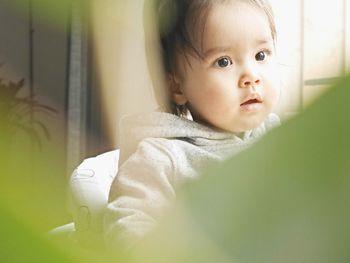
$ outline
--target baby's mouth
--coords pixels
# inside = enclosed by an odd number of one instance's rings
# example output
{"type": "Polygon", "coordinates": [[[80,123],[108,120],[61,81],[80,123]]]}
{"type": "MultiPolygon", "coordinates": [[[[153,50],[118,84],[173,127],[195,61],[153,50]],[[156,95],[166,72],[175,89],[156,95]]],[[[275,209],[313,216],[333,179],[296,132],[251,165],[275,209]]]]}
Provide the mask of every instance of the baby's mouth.
{"type": "Polygon", "coordinates": [[[241,104],[239,105],[242,106],[256,103],[262,103],[262,101],[261,100],[254,98],[256,99],[249,99],[241,104]]]}
{"type": "Polygon", "coordinates": [[[240,107],[243,111],[254,112],[258,111],[262,108],[261,107],[263,101],[261,95],[258,93],[250,93],[252,94],[248,94],[248,95],[240,105],[240,107]]]}

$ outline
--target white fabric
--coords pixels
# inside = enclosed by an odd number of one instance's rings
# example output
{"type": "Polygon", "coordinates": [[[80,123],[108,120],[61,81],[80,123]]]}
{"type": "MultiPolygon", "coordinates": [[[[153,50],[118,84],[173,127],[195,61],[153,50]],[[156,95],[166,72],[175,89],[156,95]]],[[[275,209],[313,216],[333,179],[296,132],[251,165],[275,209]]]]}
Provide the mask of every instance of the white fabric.
{"type": "Polygon", "coordinates": [[[117,169],[119,157],[119,150],[115,150],[97,156],[92,158],[85,159],[74,171],[70,179],[71,207],[77,236],[78,240],[83,246],[97,248],[103,245],[102,231],[103,227],[103,214],[107,204],[109,190],[112,182],[117,172],[117,169]]]}

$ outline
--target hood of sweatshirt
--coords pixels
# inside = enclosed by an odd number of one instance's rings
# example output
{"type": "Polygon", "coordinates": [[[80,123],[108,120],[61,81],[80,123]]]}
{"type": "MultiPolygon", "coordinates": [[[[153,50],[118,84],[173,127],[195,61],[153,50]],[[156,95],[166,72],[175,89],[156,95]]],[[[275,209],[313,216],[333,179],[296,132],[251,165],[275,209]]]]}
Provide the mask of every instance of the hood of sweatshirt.
{"type": "Polygon", "coordinates": [[[195,145],[202,146],[207,146],[220,144],[224,144],[233,140],[240,142],[250,141],[266,133],[266,131],[280,124],[279,117],[275,114],[271,113],[259,127],[245,132],[240,136],[236,134],[209,127],[191,120],[168,113],[162,112],[151,112],[153,113],[138,115],[129,115],[124,117],[120,123],[120,152],[119,167],[132,154],[136,151],[139,143],[146,138],[155,138],[178,139],[185,140],[195,145]]]}

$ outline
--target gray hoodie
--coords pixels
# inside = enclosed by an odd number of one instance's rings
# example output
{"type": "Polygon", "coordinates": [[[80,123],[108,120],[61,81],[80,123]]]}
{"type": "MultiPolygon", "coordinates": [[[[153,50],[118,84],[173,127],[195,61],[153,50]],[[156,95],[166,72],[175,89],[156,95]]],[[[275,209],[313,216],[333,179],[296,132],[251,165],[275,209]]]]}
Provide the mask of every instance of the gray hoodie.
{"type": "Polygon", "coordinates": [[[210,162],[222,160],[231,156],[242,150],[267,131],[280,123],[278,116],[271,113],[259,127],[245,132],[240,136],[208,127],[193,121],[163,112],[155,112],[150,114],[124,118],[121,124],[121,135],[119,171],[111,187],[105,220],[105,239],[107,246],[113,247],[113,243],[117,242],[121,239],[134,240],[142,237],[154,226],[166,209],[175,201],[176,189],[181,183],[198,177],[200,171],[210,162]]]}

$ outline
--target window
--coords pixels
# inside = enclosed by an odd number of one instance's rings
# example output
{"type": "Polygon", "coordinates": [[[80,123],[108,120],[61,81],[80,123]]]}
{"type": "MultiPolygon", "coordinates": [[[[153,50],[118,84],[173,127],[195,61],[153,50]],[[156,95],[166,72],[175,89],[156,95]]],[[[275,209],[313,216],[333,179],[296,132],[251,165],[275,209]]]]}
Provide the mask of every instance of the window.
{"type": "Polygon", "coordinates": [[[277,47],[281,52],[278,54],[281,65],[283,76],[283,90],[282,97],[284,106],[282,110],[288,115],[297,112],[305,106],[309,104],[332,84],[336,78],[348,72],[350,63],[349,55],[350,49],[350,4],[348,0],[326,0],[322,1],[314,0],[284,1],[274,0],[270,0],[275,12],[276,21],[278,33],[278,40],[277,47]]]}

